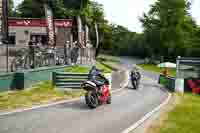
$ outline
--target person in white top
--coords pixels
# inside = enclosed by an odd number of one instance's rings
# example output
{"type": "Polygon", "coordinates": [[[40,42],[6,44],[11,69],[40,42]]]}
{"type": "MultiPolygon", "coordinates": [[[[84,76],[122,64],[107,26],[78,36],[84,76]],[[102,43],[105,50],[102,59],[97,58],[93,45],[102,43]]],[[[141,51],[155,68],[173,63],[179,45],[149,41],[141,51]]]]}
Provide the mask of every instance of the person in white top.
{"type": "Polygon", "coordinates": [[[86,46],[86,56],[87,60],[92,61],[91,58],[92,60],[92,43],[91,45],[89,41],[87,41],[86,46]]]}

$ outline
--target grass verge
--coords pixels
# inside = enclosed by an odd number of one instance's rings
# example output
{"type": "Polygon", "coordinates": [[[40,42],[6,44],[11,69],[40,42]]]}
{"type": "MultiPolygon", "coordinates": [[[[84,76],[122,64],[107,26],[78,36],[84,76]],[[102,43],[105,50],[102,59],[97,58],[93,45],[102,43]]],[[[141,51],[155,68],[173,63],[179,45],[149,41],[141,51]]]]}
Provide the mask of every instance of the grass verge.
{"type": "Polygon", "coordinates": [[[114,70],[109,67],[105,65],[101,62],[97,62],[96,65],[96,66],[98,69],[102,69],[104,72],[105,73],[110,73],[114,70]]]}
{"type": "Polygon", "coordinates": [[[116,62],[120,62],[120,58],[115,56],[107,55],[99,55],[98,60],[103,61],[107,61],[116,62]]]}
{"type": "MultiPolygon", "coordinates": [[[[81,66],[77,65],[76,66],[72,66],[67,68],[66,67],[64,71],[66,72],[77,73],[89,73],[90,67],[85,66],[81,66]]],[[[103,70],[105,74],[106,73],[111,73],[112,71],[113,70],[109,67],[108,67],[105,65],[99,62],[97,62],[96,65],[97,68],[103,70]]]]}
{"type": "Polygon", "coordinates": [[[73,66],[65,68],[66,69],[63,71],[68,72],[71,73],[69,72],[74,73],[88,73],[90,69],[90,67],[82,66],[77,65],[73,66]]]}
{"type": "Polygon", "coordinates": [[[62,92],[58,90],[52,86],[51,82],[45,81],[47,82],[40,83],[32,87],[32,88],[20,91],[12,91],[8,92],[0,93],[0,111],[8,111],[19,108],[25,108],[30,107],[34,105],[38,105],[48,103],[66,99],[65,100],[77,97],[84,95],[84,91],[82,90],[70,91],[62,92]]]}
{"type": "Polygon", "coordinates": [[[169,113],[164,121],[159,123],[164,123],[158,127],[156,127],[149,133],[153,132],[151,133],[199,133],[200,131],[199,125],[200,121],[200,103],[200,99],[199,95],[191,94],[192,93],[187,93],[183,95],[185,96],[180,97],[179,95],[180,101],[180,103],[176,105],[176,107],[170,112],[169,113]]]}
{"type": "MultiPolygon", "coordinates": [[[[163,69],[156,66],[157,65],[149,64],[139,64],[138,66],[144,69],[144,70],[156,72],[158,73],[162,73],[162,71],[163,69]]],[[[170,69],[169,74],[171,76],[176,76],[176,70],[174,69],[170,69]]]]}

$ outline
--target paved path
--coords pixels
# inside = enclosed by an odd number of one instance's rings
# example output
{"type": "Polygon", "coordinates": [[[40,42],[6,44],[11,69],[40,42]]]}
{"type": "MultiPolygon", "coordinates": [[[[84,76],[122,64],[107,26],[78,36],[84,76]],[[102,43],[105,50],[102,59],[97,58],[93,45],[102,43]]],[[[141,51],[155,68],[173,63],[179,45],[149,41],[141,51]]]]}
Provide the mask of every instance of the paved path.
{"type": "MultiPolygon", "coordinates": [[[[162,91],[161,91],[153,80],[143,75],[142,83],[139,90],[125,89],[112,95],[112,105],[104,105],[92,110],[87,107],[84,102],[84,99],[75,102],[57,105],[52,107],[38,109],[36,110],[4,116],[0,116],[0,133],[63,133],[119,133],[130,126],[132,124],[137,121],[148,112],[157,106],[166,99],[167,95],[162,91]]],[[[120,79],[118,74],[116,73],[115,77],[118,77],[119,79],[115,78],[113,82],[115,85],[112,86],[115,88],[120,88],[117,86],[121,83],[118,83],[120,79]]]]}
{"type": "MultiPolygon", "coordinates": [[[[143,63],[145,61],[141,59],[137,59],[128,57],[122,57],[121,60],[121,64],[123,64],[124,68],[128,68],[128,69],[132,68],[135,64],[143,63]]],[[[154,81],[158,81],[159,75],[158,73],[147,71],[141,70],[142,75],[150,78],[154,80],[154,81]]]]}

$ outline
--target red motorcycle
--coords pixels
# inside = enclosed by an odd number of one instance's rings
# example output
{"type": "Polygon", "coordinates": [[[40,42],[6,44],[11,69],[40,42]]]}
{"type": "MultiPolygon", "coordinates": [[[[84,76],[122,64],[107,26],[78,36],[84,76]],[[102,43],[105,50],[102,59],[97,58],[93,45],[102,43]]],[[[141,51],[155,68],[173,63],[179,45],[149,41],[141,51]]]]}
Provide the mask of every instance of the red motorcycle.
{"type": "Polygon", "coordinates": [[[109,84],[110,83],[106,82],[102,85],[101,86],[97,86],[94,82],[90,81],[85,81],[81,86],[81,88],[87,91],[87,93],[85,95],[85,100],[87,105],[91,108],[95,108],[100,105],[104,103],[111,104],[111,96],[109,88],[109,84]]]}

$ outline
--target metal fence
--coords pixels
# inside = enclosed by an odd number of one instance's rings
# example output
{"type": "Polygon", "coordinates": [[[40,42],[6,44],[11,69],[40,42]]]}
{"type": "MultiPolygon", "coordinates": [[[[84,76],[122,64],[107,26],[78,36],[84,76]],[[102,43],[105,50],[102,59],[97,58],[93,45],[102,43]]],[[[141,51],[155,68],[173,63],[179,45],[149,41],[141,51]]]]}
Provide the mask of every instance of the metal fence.
{"type": "Polygon", "coordinates": [[[71,48],[64,46],[53,47],[43,46],[20,46],[14,45],[16,46],[9,45],[8,47],[4,45],[0,45],[0,73],[12,72],[31,69],[42,67],[49,67],[61,65],[85,64],[91,64],[95,62],[95,49],[91,48],[83,48],[71,47],[71,48]]]}

